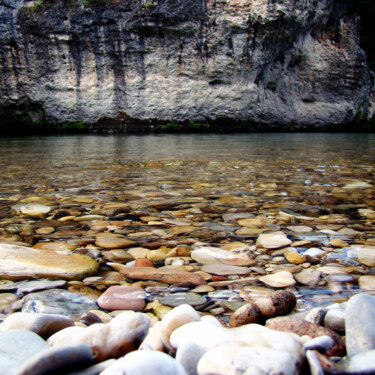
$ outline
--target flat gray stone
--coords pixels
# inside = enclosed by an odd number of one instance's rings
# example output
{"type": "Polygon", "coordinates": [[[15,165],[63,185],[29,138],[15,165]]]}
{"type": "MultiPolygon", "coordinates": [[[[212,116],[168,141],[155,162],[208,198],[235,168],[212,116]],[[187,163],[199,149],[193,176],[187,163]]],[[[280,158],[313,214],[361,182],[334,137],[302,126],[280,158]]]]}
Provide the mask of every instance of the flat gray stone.
{"type": "Polygon", "coordinates": [[[27,330],[13,330],[0,333],[0,374],[9,375],[13,375],[17,374],[19,368],[29,359],[51,348],[39,335],[27,330]]]}
{"type": "Polygon", "coordinates": [[[159,296],[155,298],[163,305],[166,305],[171,307],[175,307],[183,304],[187,304],[193,306],[197,306],[205,304],[207,302],[205,298],[199,294],[191,292],[179,292],[175,293],[171,293],[164,296],[159,297],[159,296]]]}
{"type": "Polygon", "coordinates": [[[212,274],[225,276],[226,275],[246,275],[250,273],[251,272],[250,268],[238,266],[228,265],[224,264],[220,264],[216,263],[218,264],[207,264],[201,267],[202,271],[212,274]]]}
{"type": "Polygon", "coordinates": [[[22,312],[29,312],[51,314],[63,315],[71,317],[73,320],[78,318],[84,312],[91,310],[95,310],[98,308],[97,304],[88,297],[61,289],[52,289],[44,291],[29,294],[23,298],[22,312]]]}
{"type": "Polygon", "coordinates": [[[56,372],[78,369],[86,367],[93,363],[94,357],[90,346],[85,344],[73,344],[75,345],[70,345],[52,348],[42,351],[28,359],[15,373],[15,375],[39,375],[48,374],[56,372]]]}
{"type": "Polygon", "coordinates": [[[349,301],[346,308],[345,319],[346,341],[347,352],[349,356],[375,349],[375,327],[374,323],[375,319],[375,297],[365,293],[354,295],[349,301]]]}

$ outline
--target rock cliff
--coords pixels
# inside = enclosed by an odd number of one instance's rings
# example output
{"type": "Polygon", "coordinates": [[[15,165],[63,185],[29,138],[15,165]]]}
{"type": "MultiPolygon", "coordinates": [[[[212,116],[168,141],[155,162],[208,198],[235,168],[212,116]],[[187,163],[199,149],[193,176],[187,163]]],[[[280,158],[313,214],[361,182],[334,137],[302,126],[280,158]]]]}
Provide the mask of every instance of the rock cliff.
{"type": "Polygon", "coordinates": [[[357,0],[76,0],[0,0],[0,117],[20,116],[35,121],[45,118],[58,122],[78,121],[131,130],[172,120],[178,122],[190,120],[198,122],[214,121],[251,122],[267,125],[279,123],[313,127],[331,124],[347,124],[357,117],[368,116],[370,110],[371,82],[365,54],[359,46],[359,21],[357,0]]]}

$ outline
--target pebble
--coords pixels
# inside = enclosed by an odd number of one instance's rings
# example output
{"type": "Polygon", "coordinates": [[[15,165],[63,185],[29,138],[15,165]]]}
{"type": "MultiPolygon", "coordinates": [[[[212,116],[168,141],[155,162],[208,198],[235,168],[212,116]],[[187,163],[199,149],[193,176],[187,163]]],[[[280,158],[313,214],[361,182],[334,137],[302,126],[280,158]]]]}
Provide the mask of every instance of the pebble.
{"type": "Polygon", "coordinates": [[[365,293],[361,293],[352,297],[347,304],[345,312],[346,343],[348,355],[351,356],[360,353],[373,350],[375,349],[375,327],[373,323],[375,318],[375,297],[365,293]]]}
{"type": "Polygon", "coordinates": [[[121,249],[130,247],[136,244],[135,243],[135,242],[128,239],[121,235],[112,233],[99,233],[96,237],[95,243],[96,245],[105,249],[121,249]]]}
{"type": "Polygon", "coordinates": [[[118,358],[138,348],[140,344],[146,336],[150,327],[150,318],[145,314],[133,312],[122,312],[114,318],[108,323],[102,323],[94,324],[86,328],[74,326],[66,328],[52,335],[46,342],[53,347],[59,347],[68,344],[86,344],[90,346],[93,352],[95,361],[100,362],[110,358],[118,358]]]}
{"type": "Polygon", "coordinates": [[[51,207],[37,203],[30,203],[19,206],[18,209],[21,213],[25,215],[34,216],[45,215],[51,211],[51,207]]]}
{"type": "Polygon", "coordinates": [[[360,276],[358,280],[358,283],[360,287],[363,291],[370,291],[370,292],[375,290],[375,276],[360,276]]]}
{"type": "Polygon", "coordinates": [[[174,307],[184,304],[187,304],[191,306],[197,306],[205,304],[207,301],[205,297],[193,292],[177,292],[175,293],[169,293],[165,295],[157,296],[156,299],[163,305],[174,307]]]}
{"type": "Polygon", "coordinates": [[[325,315],[324,322],[324,326],[340,334],[345,334],[345,310],[342,306],[341,308],[329,309],[325,315]]]}
{"type": "Polygon", "coordinates": [[[307,321],[293,317],[278,317],[267,320],[266,327],[277,330],[287,332],[291,332],[295,333],[300,336],[307,335],[313,338],[324,335],[329,336],[333,340],[334,344],[325,354],[329,356],[344,356],[346,353],[346,348],[344,339],[339,335],[333,331],[329,329],[307,321]]]}
{"type": "Polygon", "coordinates": [[[0,332],[3,332],[13,330],[26,330],[34,332],[40,336],[45,339],[57,332],[63,329],[74,325],[74,321],[70,318],[66,316],[53,314],[29,313],[21,312],[17,312],[8,316],[0,325],[0,332]]]}
{"type": "Polygon", "coordinates": [[[288,271],[280,271],[275,273],[264,276],[259,277],[259,281],[260,281],[269,286],[277,288],[284,288],[292,286],[294,286],[296,282],[293,277],[292,273],[288,271]]]}
{"type": "Polygon", "coordinates": [[[45,251],[37,249],[5,244],[0,244],[0,277],[15,279],[22,279],[34,277],[38,277],[45,278],[52,277],[69,280],[80,280],[91,275],[96,275],[99,264],[89,257],[77,254],[63,254],[53,251],[45,251]]]}
{"type": "Polygon", "coordinates": [[[284,253],[284,257],[285,257],[287,261],[293,264],[301,264],[307,261],[305,260],[307,259],[305,255],[290,251],[288,251],[284,253]]]}
{"type": "Polygon", "coordinates": [[[369,375],[375,373],[375,350],[369,350],[353,355],[347,357],[341,360],[328,370],[328,374],[353,375],[369,375]]]}
{"type": "Polygon", "coordinates": [[[100,308],[107,310],[130,310],[139,312],[143,310],[145,306],[145,292],[141,287],[137,286],[111,286],[100,296],[97,302],[100,308]]]}
{"type": "Polygon", "coordinates": [[[250,269],[246,267],[236,266],[224,264],[220,264],[216,263],[217,264],[207,264],[202,266],[201,269],[203,271],[211,274],[223,276],[234,275],[248,275],[251,271],[250,269]]]}
{"type": "Polygon", "coordinates": [[[192,259],[200,263],[205,264],[213,264],[222,263],[230,265],[235,265],[239,266],[241,265],[245,266],[254,265],[255,261],[249,257],[246,253],[235,253],[229,250],[224,250],[220,248],[207,247],[203,247],[198,249],[193,250],[190,255],[192,259]]]}
{"type": "Polygon", "coordinates": [[[84,312],[95,309],[97,308],[97,304],[91,299],[76,293],[74,293],[61,289],[52,289],[50,290],[27,294],[22,300],[22,312],[51,314],[64,315],[76,320],[84,312]]]}
{"type": "Polygon", "coordinates": [[[358,260],[361,263],[365,265],[370,267],[374,267],[375,265],[375,246],[361,245],[352,245],[351,247],[357,252],[358,260]]]}
{"type": "Polygon", "coordinates": [[[10,293],[1,293],[0,296],[0,313],[3,314],[8,314],[13,311],[13,304],[20,299],[19,298],[17,295],[10,293]]]}
{"type": "Polygon", "coordinates": [[[324,375],[324,372],[318,358],[315,353],[315,352],[311,350],[307,350],[306,353],[306,358],[308,362],[310,371],[310,375],[324,375]]]}
{"type": "Polygon", "coordinates": [[[317,286],[321,279],[321,272],[318,270],[310,268],[311,269],[305,269],[298,273],[295,273],[293,276],[296,281],[301,284],[311,286],[317,286]]]}
{"type": "Polygon", "coordinates": [[[165,375],[187,375],[181,364],[177,362],[174,358],[162,352],[150,350],[145,350],[139,351],[134,351],[128,354],[124,357],[118,360],[103,371],[100,375],[148,375],[152,374],[165,375]]]}
{"type": "Polygon", "coordinates": [[[264,234],[260,234],[258,238],[256,243],[258,247],[260,247],[268,249],[276,249],[280,248],[285,247],[291,244],[292,242],[286,235],[286,234],[280,231],[271,233],[264,234]]]}
{"type": "Polygon", "coordinates": [[[307,342],[304,346],[305,350],[315,350],[323,353],[327,351],[332,347],[334,343],[331,337],[330,336],[326,336],[322,335],[324,336],[319,336],[312,339],[307,342]]]}

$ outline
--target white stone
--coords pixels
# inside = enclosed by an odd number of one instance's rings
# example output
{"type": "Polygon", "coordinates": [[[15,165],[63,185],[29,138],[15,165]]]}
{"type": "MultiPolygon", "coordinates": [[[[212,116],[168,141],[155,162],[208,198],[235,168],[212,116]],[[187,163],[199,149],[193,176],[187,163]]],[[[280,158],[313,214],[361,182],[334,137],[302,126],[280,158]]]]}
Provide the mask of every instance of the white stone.
{"type": "Polygon", "coordinates": [[[291,240],[287,238],[286,234],[280,231],[277,232],[267,233],[260,234],[256,242],[257,246],[262,247],[268,249],[276,249],[288,246],[293,242],[291,240]]]}
{"type": "Polygon", "coordinates": [[[318,248],[312,247],[314,248],[309,248],[309,249],[303,252],[303,255],[312,257],[313,258],[318,258],[325,254],[326,253],[322,250],[318,248]]]}
{"type": "Polygon", "coordinates": [[[133,351],[117,361],[112,365],[106,368],[100,375],[149,375],[153,374],[164,375],[187,375],[181,364],[177,362],[174,358],[162,352],[149,350],[139,350],[137,351],[133,351]]]}
{"type": "Polygon", "coordinates": [[[198,249],[194,250],[190,253],[191,258],[200,263],[205,264],[209,264],[222,263],[230,265],[250,265],[254,264],[254,261],[248,257],[247,253],[238,253],[231,251],[224,250],[219,248],[209,247],[203,247],[198,249]]]}
{"type": "Polygon", "coordinates": [[[275,273],[260,277],[259,280],[260,281],[269,286],[277,288],[282,288],[289,287],[295,285],[296,281],[295,281],[291,272],[287,271],[281,271],[275,273]]]}

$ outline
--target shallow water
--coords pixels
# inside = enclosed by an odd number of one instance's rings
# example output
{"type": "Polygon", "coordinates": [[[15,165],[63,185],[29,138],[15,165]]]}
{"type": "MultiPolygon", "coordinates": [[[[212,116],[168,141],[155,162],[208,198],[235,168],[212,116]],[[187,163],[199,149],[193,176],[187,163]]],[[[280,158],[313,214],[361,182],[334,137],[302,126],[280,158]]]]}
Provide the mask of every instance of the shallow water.
{"type": "MultiPolygon", "coordinates": [[[[375,237],[374,222],[358,215],[358,208],[374,208],[375,134],[285,134],[243,134],[108,136],[80,136],[0,138],[0,202],[17,201],[34,196],[44,197],[68,204],[78,197],[91,197],[94,203],[81,206],[80,213],[93,213],[99,204],[116,201],[129,202],[135,212],[159,216],[163,219],[182,218],[199,225],[202,232],[190,238],[186,235],[170,239],[178,243],[199,241],[215,246],[232,241],[241,241],[250,245],[255,244],[256,236],[235,234],[239,226],[232,227],[223,221],[223,214],[241,212],[273,218],[268,228],[285,230],[285,223],[278,219],[279,211],[294,216],[293,222],[303,223],[294,217],[301,214],[312,219],[312,233],[288,233],[294,241],[308,240],[316,247],[327,247],[332,236],[317,229],[320,220],[321,224],[353,228],[362,233],[358,236],[335,235],[351,244],[369,244],[375,237]],[[183,200],[186,206],[172,212],[156,212],[148,204],[164,200],[183,200]],[[357,181],[369,183],[370,188],[346,189],[347,185],[357,181]],[[195,206],[200,204],[211,205],[221,208],[218,212],[207,210],[199,212],[195,206]]],[[[331,291],[329,282],[317,288],[297,287],[296,293],[300,292],[299,309],[304,310],[316,304],[326,304],[336,300],[343,300],[359,289],[356,281],[361,274],[375,274],[374,268],[355,265],[359,267],[352,283],[340,283],[331,291]]],[[[0,230],[13,222],[27,222],[27,218],[19,218],[5,205],[0,208],[0,230]]],[[[343,259],[350,263],[347,256],[334,249],[326,261],[343,264],[343,259]]],[[[44,238],[28,236],[20,239],[32,242],[49,240],[48,235],[44,238]]],[[[131,231],[146,231],[147,223],[137,223],[131,231]]],[[[272,257],[261,266],[273,268],[272,257]]],[[[9,235],[4,228],[0,235],[9,235]]],[[[232,288],[233,296],[237,292],[232,288]]]]}

